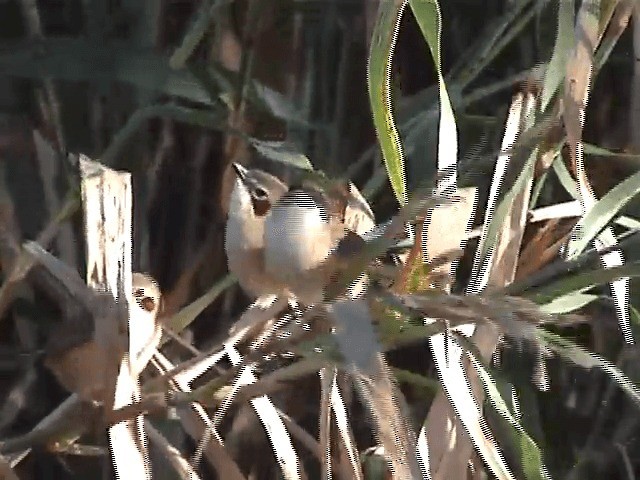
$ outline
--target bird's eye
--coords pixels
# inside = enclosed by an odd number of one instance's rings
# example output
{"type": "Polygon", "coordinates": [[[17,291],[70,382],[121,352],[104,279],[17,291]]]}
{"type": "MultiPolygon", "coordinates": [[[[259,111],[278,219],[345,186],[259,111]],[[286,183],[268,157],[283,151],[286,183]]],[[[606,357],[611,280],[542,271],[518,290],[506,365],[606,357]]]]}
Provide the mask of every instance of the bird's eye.
{"type": "Polygon", "coordinates": [[[265,200],[268,198],[268,194],[265,189],[264,189],[260,187],[255,187],[253,191],[253,196],[258,200],[265,200]]]}
{"type": "Polygon", "coordinates": [[[150,297],[145,297],[142,301],[142,306],[146,311],[150,312],[154,310],[156,305],[154,299],[150,297]]]}

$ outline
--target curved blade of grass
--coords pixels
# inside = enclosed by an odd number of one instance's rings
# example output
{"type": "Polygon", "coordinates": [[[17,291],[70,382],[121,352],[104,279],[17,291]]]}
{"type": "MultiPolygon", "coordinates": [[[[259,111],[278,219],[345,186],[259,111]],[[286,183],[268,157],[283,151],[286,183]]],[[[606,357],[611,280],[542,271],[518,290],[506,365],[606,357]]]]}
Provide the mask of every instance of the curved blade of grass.
{"type": "MultiPolygon", "coordinates": [[[[35,79],[40,79],[44,76],[56,80],[97,83],[122,82],[152,93],[169,95],[202,105],[216,106],[218,99],[214,100],[212,95],[192,73],[186,70],[177,71],[170,67],[167,58],[146,50],[131,48],[124,43],[115,41],[96,43],[81,39],[60,37],[49,37],[45,47],[42,42],[24,41],[9,45],[0,45],[0,74],[4,76],[35,79]]],[[[304,117],[285,96],[251,78],[249,88],[249,97],[253,104],[265,109],[273,116],[305,125],[304,117]]],[[[239,73],[226,70],[223,66],[211,63],[207,69],[216,73],[212,78],[219,85],[220,91],[217,96],[222,98],[232,93],[225,84],[217,81],[222,77],[237,79],[239,73]]]]}
{"type": "MultiPolygon", "coordinates": [[[[436,476],[457,476],[464,468],[472,451],[469,439],[452,430],[446,423],[453,421],[449,412],[452,407],[463,425],[474,446],[497,478],[513,478],[501,455],[497,446],[488,433],[483,419],[477,407],[477,400],[466,377],[466,372],[460,361],[462,353],[456,344],[451,344],[446,336],[438,335],[431,338],[430,342],[439,377],[447,397],[440,393],[434,401],[419,438],[418,450],[426,467],[436,476]],[[452,449],[443,443],[455,442],[458,448],[452,449]],[[432,450],[433,461],[429,462],[428,450],[432,450]],[[428,438],[430,446],[425,442],[428,438]]],[[[455,189],[457,182],[457,136],[455,120],[442,74],[440,63],[440,45],[441,23],[439,4],[433,0],[411,0],[410,4],[416,19],[429,46],[437,72],[440,101],[439,141],[437,170],[441,179],[438,183],[438,192],[445,192],[455,189]]],[[[465,326],[469,334],[473,331],[474,326],[465,326]]]]}
{"type": "Polygon", "coordinates": [[[473,270],[470,283],[467,289],[469,293],[478,293],[484,289],[489,275],[489,264],[498,240],[499,232],[505,222],[510,210],[509,208],[516,196],[526,185],[531,175],[531,170],[537,157],[532,153],[529,157],[515,182],[503,197],[499,199],[500,191],[504,186],[504,180],[507,170],[514,160],[512,158],[515,147],[514,140],[518,138],[523,107],[524,99],[523,95],[517,95],[512,102],[506,123],[501,152],[496,163],[495,169],[491,185],[488,203],[485,214],[485,220],[479,246],[474,259],[473,270]]]}
{"type": "Polygon", "coordinates": [[[482,357],[474,352],[476,346],[468,339],[460,335],[456,335],[456,341],[461,341],[464,347],[467,351],[477,373],[483,384],[484,390],[492,405],[500,415],[509,425],[513,429],[514,437],[519,440],[522,466],[525,476],[529,480],[550,480],[546,467],[543,462],[542,453],[540,449],[535,442],[524,429],[520,423],[512,414],[505,401],[500,393],[495,381],[484,364],[478,359],[482,357]]]}
{"type": "Polygon", "coordinates": [[[169,68],[166,58],[142,49],[133,49],[121,42],[114,41],[97,43],[81,39],[65,37],[49,37],[46,42],[46,47],[40,42],[27,41],[0,48],[0,71],[4,75],[38,79],[44,76],[57,80],[103,82],[118,81],[132,85],[138,88],[164,93],[202,104],[211,105],[209,96],[188,73],[175,71],[169,68]]]}
{"type": "Polygon", "coordinates": [[[576,200],[580,198],[578,190],[577,182],[573,178],[570,173],[561,154],[553,163],[552,166],[561,184],[566,191],[576,200]]]}
{"type": "Polygon", "coordinates": [[[513,2],[503,14],[484,26],[476,42],[462,53],[448,74],[448,78],[459,78],[467,85],[474,80],[495,57],[500,54],[505,45],[504,40],[515,37],[521,29],[516,28],[516,24],[523,18],[524,12],[531,2],[527,0],[513,2]]]}
{"type": "MultiPolygon", "coordinates": [[[[511,474],[491,436],[487,434],[486,425],[478,411],[475,398],[466,377],[465,370],[459,361],[461,354],[453,343],[450,348],[448,337],[441,334],[430,338],[430,342],[439,377],[450,403],[469,435],[475,447],[497,478],[512,478],[511,474]]],[[[438,78],[438,87],[440,103],[440,119],[439,123],[437,169],[440,178],[437,187],[437,192],[455,191],[457,184],[457,134],[455,118],[442,72],[440,55],[441,21],[440,7],[437,0],[410,0],[410,5],[431,53],[438,78]]],[[[467,456],[471,453],[471,446],[467,439],[462,440],[462,447],[455,452],[445,448],[445,458],[437,461],[429,462],[427,438],[429,442],[438,442],[437,436],[454,434],[456,443],[460,437],[434,418],[439,416],[441,407],[447,404],[440,396],[432,405],[432,409],[423,428],[427,428],[427,435],[419,434],[418,450],[426,468],[437,474],[451,475],[469,460],[467,456]]],[[[463,233],[474,208],[471,205],[471,211],[460,214],[463,233]]],[[[451,238],[454,243],[450,248],[458,248],[460,240],[451,238]]],[[[431,448],[442,447],[432,443],[431,448]]]]}
{"type": "Polygon", "coordinates": [[[450,360],[447,365],[446,359],[440,359],[440,363],[446,366],[446,372],[438,372],[441,383],[454,411],[467,432],[480,455],[491,471],[499,479],[514,479],[491,435],[488,435],[489,429],[483,416],[480,412],[478,405],[469,385],[463,364],[460,360],[462,353],[460,346],[454,341],[448,345],[450,360]],[[463,380],[462,382],[445,379],[443,373],[450,377],[463,380]]]}
{"type": "Polygon", "coordinates": [[[553,52],[547,69],[544,76],[542,96],[540,104],[540,112],[544,112],[560,86],[564,80],[568,55],[572,48],[575,42],[574,20],[575,12],[574,0],[564,0],[559,2],[558,11],[558,22],[556,38],[553,52]]]}
{"type": "Polygon", "coordinates": [[[539,198],[546,183],[549,177],[549,173],[548,170],[543,172],[537,180],[534,179],[534,185],[532,190],[531,197],[529,203],[529,210],[533,210],[538,203],[539,198]]]}
{"type": "Polygon", "coordinates": [[[630,262],[625,265],[606,269],[598,269],[584,272],[561,279],[548,284],[543,287],[538,287],[522,293],[522,296],[530,299],[539,305],[542,305],[562,296],[577,292],[583,291],[594,286],[612,282],[619,278],[640,276],[640,261],[630,262]]]}
{"type": "Polygon", "coordinates": [[[572,236],[567,249],[567,259],[572,259],[578,256],[589,244],[624,207],[640,190],[640,172],[637,172],[620,183],[610,190],[606,195],[596,202],[593,206],[580,220],[575,228],[575,236],[572,236]]]}
{"type": "MultiPolygon", "coordinates": [[[[282,475],[285,480],[294,480],[306,477],[296,451],[292,443],[290,434],[272,401],[266,394],[249,400],[265,430],[282,475]]],[[[255,383],[257,379],[250,366],[243,367],[235,382],[231,393],[225,401],[232,401],[239,388],[255,383]]],[[[226,350],[229,359],[234,366],[241,364],[243,359],[239,352],[233,346],[227,346],[226,350]]]]}
{"type": "Polygon", "coordinates": [[[606,12],[601,18],[610,20],[611,27],[607,29],[606,34],[602,39],[596,52],[594,60],[596,71],[599,71],[607,62],[620,37],[629,24],[629,20],[633,13],[636,1],[631,0],[622,0],[624,1],[606,2],[604,7],[610,9],[610,13],[606,12]]]}
{"type": "Polygon", "coordinates": [[[352,471],[354,480],[362,480],[362,467],[361,458],[356,444],[346,408],[342,396],[335,378],[332,382],[330,395],[331,409],[334,413],[336,424],[338,428],[338,433],[343,443],[352,471]]]}
{"type": "Polygon", "coordinates": [[[429,47],[434,63],[438,78],[438,85],[440,101],[440,116],[438,150],[438,171],[443,173],[447,172],[451,174],[447,176],[438,184],[438,188],[441,193],[449,188],[455,188],[456,182],[457,147],[457,133],[455,119],[450,99],[447,90],[442,72],[440,55],[441,19],[440,9],[437,0],[410,0],[409,2],[415,18],[429,47]]]}
{"type": "Polygon", "coordinates": [[[182,309],[174,315],[165,321],[165,325],[175,333],[179,333],[192,323],[194,319],[204,311],[222,292],[235,283],[236,279],[231,275],[227,275],[216,283],[203,295],[182,309]]]}
{"type": "Polygon", "coordinates": [[[630,230],[640,230],[640,221],[632,217],[626,216],[619,216],[615,221],[615,223],[630,230]]]}
{"type": "Polygon", "coordinates": [[[560,336],[542,329],[537,329],[537,333],[539,341],[562,357],[586,369],[598,368],[604,371],[630,398],[635,403],[640,407],[640,389],[630,380],[628,376],[612,363],[604,359],[593,353],[592,354],[573,342],[560,336]]]}
{"type": "Polygon", "coordinates": [[[421,375],[404,369],[392,367],[392,369],[394,376],[400,384],[405,384],[414,389],[419,390],[424,399],[432,399],[440,389],[440,385],[438,381],[424,375],[421,375]]]}
{"type": "Polygon", "coordinates": [[[313,170],[313,166],[307,156],[289,147],[282,142],[264,141],[254,138],[250,138],[249,141],[258,152],[268,158],[276,161],[290,165],[307,170],[313,170]]]}
{"type": "Polygon", "coordinates": [[[590,144],[583,142],[584,150],[584,155],[592,155],[612,157],[633,159],[635,160],[640,159],[640,155],[636,154],[629,153],[623,152],[614,152],[610,150],[596,145],[590,144]]]}
{"type": "MultiPolygon", "coordinates": [[[[577,16],[576,25],[576,42],[567,62],[563,100],[564,111],[563,117],[571,163],[576,175],[583,215],[587,215],[598,202],[586,173],[584,162],[584,150],[582,139],[585,116],[594,74],[594,59],[593,54],[598,45],[612,13],[612,2],[603,2],[599,0],[590,0],[581,3],[577,16]]],[[[620,278],[611,283],[611,292],[614,299],[618,322],[626,344],[635,343],[629,324],[629,278],[620,278]]],[[[611,226],[607,226],[593,239],[597,250],[602,250],[617,244],[617,240],[611,226]]],[[[624,264],[624,257],[620,249],[603,254],[600,259],[606,269],[624,264]]],[[[574,228],[572,236],[582,236],[579,228],[574,228]]]]}
{"type": "Polygon", "coordinates": [[[402,13],[406,4],[406,0],[381,1],[371,44],[368,66],[368,87],[374,123],[381,148],[386,168],[395,196],[400,204],[404,205],[407,201],[403,154],[399,134],[393,116],[391,100],[391,64],[393,53],[397,39],[402,13]]]}
{"type": "Polygon", "coordinates": [[[632,330],[635,336],[639,336],[637,335],[640,334],[640,313],[631,303],[630,308],[630,321],[632,330]]]}
{"type": "Polygon", "coordinates": [[[181,43],[170,57],[169,62],[170,67],[174,69],[180,69],[184,67],[187,61],[206,33],[210,26],[216,10],[221,7],[232,3],[232,0],[215,0],[213,3],[209,0],[202,3],[199,9],[195,14],[189,29],[182,39],[181,43]]]}
{"type": "Polygon", "coordinates": [[[599,298],[599,295],[591,294],[587,294],[580,292],[577,292],[559,297],[546,304],[540,306],[541,311],[548,314],[562,314],[574,311],[580,308],[599,298]]]}

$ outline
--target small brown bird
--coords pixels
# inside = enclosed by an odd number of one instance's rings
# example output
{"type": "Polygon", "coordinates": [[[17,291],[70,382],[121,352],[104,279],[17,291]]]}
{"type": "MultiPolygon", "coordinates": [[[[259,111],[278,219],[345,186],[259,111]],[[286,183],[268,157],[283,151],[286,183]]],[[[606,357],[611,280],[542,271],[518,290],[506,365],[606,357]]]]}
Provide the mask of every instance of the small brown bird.
{"type": "Polygon", "coordinates": [[[283,182],[273,175],[258,169],[249,170],[236,163],[232,163],[236,176],[235,184],[230,197],[228,217],[225,234],[225,249],[227,256],[229,270],[237,277],[241,287],[249,296],[256,297],[277,292],[283,287],[277,284],[274,279],[267,274],[264,267],[264,227],[266,215],[274,204],[287,192],[288,188],[283,182]]]}
{"type": "Polygon", "coordinates": [[[352,182],[345,183],[329,181],[314,173],[303,173],[298,180],[287,185],[276,177],[258,169],[248,170],[237,164],[233,164],[237,178],[230,200],[225,245],[230,271],[236,275],[242,288],[252,296],[270,294],[292,296],[308,305],[322,301],[324,287],[332,267],[323,268],[327,260],[343,239],[351,233],[360,236],[372,229],[375,223],[373,214],[369,206],[352,182]]]}
{"type": "Polygon", "coordinates": [[[162,327],[158,319],[162,309],[162,298],[161,291],[156,281],[149,275],[133,271],[132,278],[132,295],[139,309],[135,309],[133,305],[130,305],[130,316],[134,324],[136,338],[129,339],[131,346],[135,349],[136,357],[132,364],[133,373],[137,375],[143,370],[153,355],[160,342],[162,334],[162,327]]]}
{"type": "Polygon", "coordinates": [[[161,291],[155,279],[147,274],[137,272],[133,272],[132,277],[133,296],[137,304],[145,311],[156,316],[161,310],[161,291]]]}
{"type": "MultiPolygon", "coordinates": [[[[60,327],[54,331],[48,341],[45,365],[52,370],[59,382],[67,389],[80,395],[82,399],[103,402],[109,379],[116,374],[120,358],[126,348],[126,329],[123,333],[115,323],[118,319],[112,317],[110,313],[113,309],[113,299],[109,294],[95,294],[92,301],[93,307],[82,314],[65,319],[60,327]]],[[[132,370],[135,375],[139,374],[149,361],[159,343],[162,331],[156,318],[161,306],[161,291],[153,278],[145,274],[134,272],[132,276],[132,293],[136,303],[130,305],[130,314],[135,324],[135,336],[130,343],[135,358],[132,362],[132,370]]]]}

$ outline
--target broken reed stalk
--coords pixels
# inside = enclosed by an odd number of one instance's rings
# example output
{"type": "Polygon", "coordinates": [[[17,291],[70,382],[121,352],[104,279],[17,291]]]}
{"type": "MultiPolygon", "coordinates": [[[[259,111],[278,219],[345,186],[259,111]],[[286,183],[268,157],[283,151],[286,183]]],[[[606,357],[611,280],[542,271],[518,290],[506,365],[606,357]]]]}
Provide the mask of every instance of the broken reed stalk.
{"type": "MultiPolygon", "coordinates": [[[[82,155],[79,160],[87,255],[87,284],[94,289],[110,293],[116,301],[121,331],[126,332],[125,319],[128,324],[129,339],[127,351],[122,358],[115,386],[115,396],[106,400],[105,409],[106,413],[140,400],[140,391],[136,372],[132,368],[132,363],[135,359],[135,352],[139,351],[132,326],[129,305],[132,301],[132,204],[131,177],[129,173],[114,171],[82,155]]],[[[118,479],[136,479],[151,478],[147,447],[142,416],[113,425],[109,429],[109,438],[114,466],[118,479]]]]}

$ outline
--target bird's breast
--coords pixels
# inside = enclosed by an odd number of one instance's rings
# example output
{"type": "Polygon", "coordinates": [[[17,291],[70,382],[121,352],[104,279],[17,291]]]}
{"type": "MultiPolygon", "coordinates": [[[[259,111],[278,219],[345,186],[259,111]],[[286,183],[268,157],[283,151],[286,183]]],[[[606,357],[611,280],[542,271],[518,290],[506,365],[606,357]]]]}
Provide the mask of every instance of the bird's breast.
{"type": "Polygon", "coordinates": [[[239,215],[229,215],[226,226],[225,233],[225,247],[228,253],[231,250],[241,250],[261,248],[263,245],[264,219],[255,217],[247,213],[239,215]]]}
{"type": "Polygon", "coordinates": [[[291,193],[282,198],[272,209],[265,221],[264,239],[265,243],[265,265],[267,270],[289,281],[295,281],[301,273],[316,267],[327,258],[338,239],[330,227],[330,223],[325,210],[304,192],[299,192],[291,193]]]}

